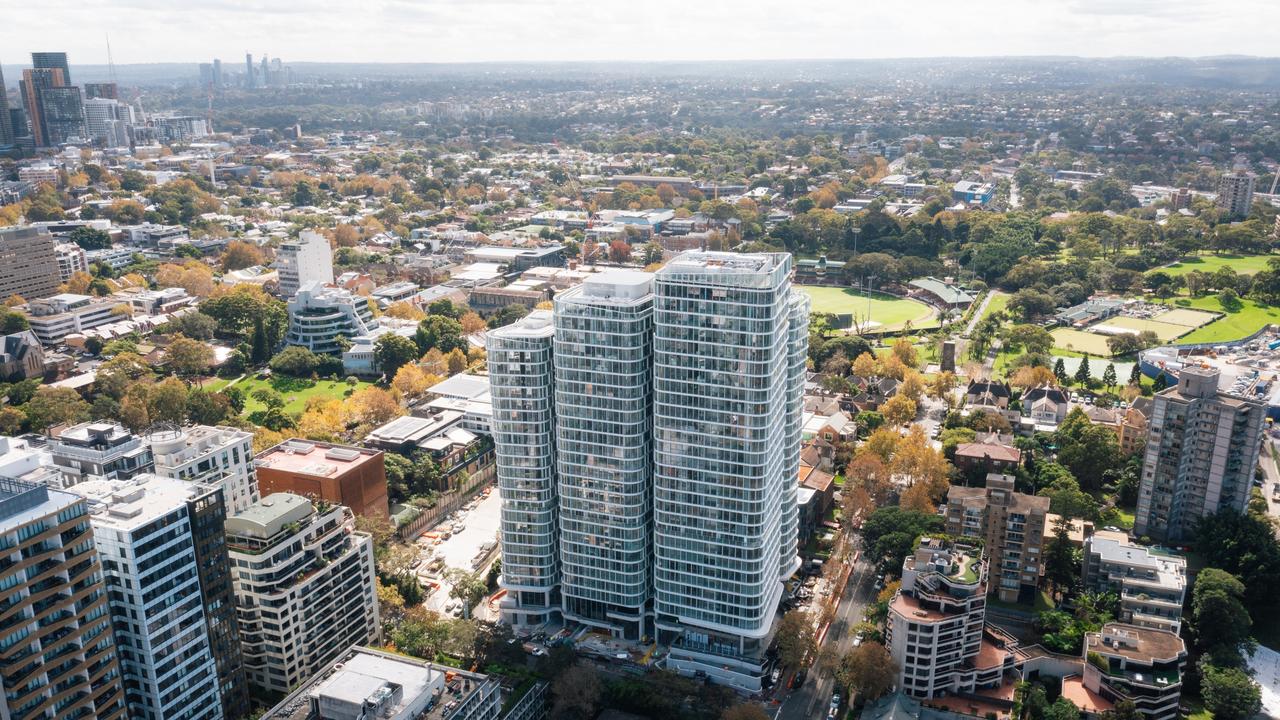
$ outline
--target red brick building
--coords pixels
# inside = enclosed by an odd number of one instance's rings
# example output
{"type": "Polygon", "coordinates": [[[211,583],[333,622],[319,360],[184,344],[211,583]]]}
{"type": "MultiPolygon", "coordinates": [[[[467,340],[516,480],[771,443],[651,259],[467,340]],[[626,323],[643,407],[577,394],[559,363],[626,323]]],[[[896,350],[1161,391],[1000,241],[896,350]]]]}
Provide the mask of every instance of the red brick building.
{"type": "Polygon", "coordinates": [[[387,482],[382,451],[297,439],[293,439],[270,448],[255,458],[260,493],[263,497],[278,492],[289,492],[305,497],[324,500],[349,507],[358,515],[387,519],[389,515],[387,482]]]}

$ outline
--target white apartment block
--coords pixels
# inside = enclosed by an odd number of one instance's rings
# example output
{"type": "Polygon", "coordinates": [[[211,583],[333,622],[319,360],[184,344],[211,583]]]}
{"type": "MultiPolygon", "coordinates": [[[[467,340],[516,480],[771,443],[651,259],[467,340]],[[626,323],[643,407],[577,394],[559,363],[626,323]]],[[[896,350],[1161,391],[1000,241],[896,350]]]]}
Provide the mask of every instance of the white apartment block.
{"type": "Polygon", "coordinates": [[[334,280],[331,248],[328,239],[321,234],[310,231],[303,231],[297,239],[285,242],[278,248],[275,266],[279,273],[279,292],[285,298],[291,297],[308,283],[332,284],[334,280]]]}
{"type": "Polygon", "coordinates": [[[985,652],[983,631],[987,590],[987,568],[979,547],[949,542],[936,538],[923,538],[914,554],[904,560],[900,590],[890,602],[886,630],[886,645],[899,669],[898,686],[908,695],[925,698],[968,692],[980,687],[993,687],[1001,684],[1005,672],[1013,670],[1013,658],[1010,654],[985,652]]]}
{"type": "Polygon", "coordinates": [[[1137,545],[1121,537],[1108,537],[1105,533],[1092,535],[1084,540],[1084,585],[1087,589],[1100,591],[1109,590],[1119,594],[1121,607],[1120,620],[1132,625],[1178,633],[1187,582],[1186,562],[1184,558],[1162,551],[1137,545]]]}
{"type": "Polygon", "coordinates": [[[681,673],[704,672],[716,681],[752,692],[760,690],[764,659],[785,579],[798,570],[796,492],[799,462],[803,382],[808,333],[808,299],[790,287],[791,255],[690,252],[673,259],[656,274],[654,306],[654,554],[655,621],[659,643],[671,648],[667,666],[681,673]]]}
{"type": "Polygon", "coordinates": [[[611,271],[589,278],[582,286],[562,292],[555,300],[554,325],[555,407],[562,602],[564,618],[601,628],[634,642],[649,634],[647,618],[651,594],[652,490],[651,382],[652,362],[652,273],[611,271]]]}
{"type": "Polygon", "coordinates": [[[86,251],[75,243],[60,243],[55,246],[55,253],[61,283],[65,282],[76,272],[87,272],[88,266],[86,251]]]}
{"type": "Polygon", "coordinates": [[[551,311],[535,310],[513,324],[489,332],[486,338],[493,410],[492,428],[495,444],[497,481],[501,499],[502,585],[508,592],[500,604],[503,621],[516,626],[538,625],[552,619],[560,611],[555,436],[552,343],[554,330],[551,311]]]}
{"type": "Polygon", "coordinates": [[[55,345],[62,342],[68,335],[85,332],[93,328],[116,321],[121,318],[112,314],[112,310],[119,302],[117,298],[100,298],[70,293],[63,293],[28,303],[26,314],[32,331],[44,345],[55,345]]]}
{"type": "Polygon", "coordinates": [[[190,427],[158,430],[148,435],[154,459],[156,474],[183,480],[221,487],[228,514],[243,512],[259,500],[252,444],[252,433],[232,427],[199,425],[190,427]]]}
{"type": "Polygon", "coordinates": [[[208,633],[190,504],[214,489],[145,473],[130,480],[91,480],[74,485],[72,491],[85,497],[90,506],[94,541],[102,560],[125,691],[128,718],[216,720],[223,718],[217,670],[208,633]]]}
{"type": "Polygon", "coordinates": [[[289,324],[286,340],[287,344],[301,346],[317,353],[337,354],[343,350],[338,340],[341,336],[347,340],[368,334],[378,327],[366,298],[352,294],[348,291],[311,282],[306,284],[294,294],[287,304],[289,324]]]}
{"type": "Polygon", "coordinates": [[[377,641],[381,633],[371,536],[354,531],[354,517],[349,508],[324,502],[315,503],[292,493],[274,493],[226,520],[226,531],[247,682],[268,693],[285,693],[336,661],[349,647],[377,641]]]}

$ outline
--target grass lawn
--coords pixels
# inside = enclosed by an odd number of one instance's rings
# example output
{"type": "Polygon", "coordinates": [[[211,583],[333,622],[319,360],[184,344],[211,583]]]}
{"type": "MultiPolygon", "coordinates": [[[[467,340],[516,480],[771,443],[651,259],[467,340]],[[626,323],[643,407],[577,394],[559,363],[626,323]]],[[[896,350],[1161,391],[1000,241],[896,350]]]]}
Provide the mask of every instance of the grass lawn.
{"type": "MultiPolygon", "coordinates": [[[[921,302],[880,293],[869,293],[870,320],[875,323],[874,330],[898,330],[910,321],[916,329],[926,327],[931,320],[936,326],[936,313],[932,308],[921,302]]],[[[852,315],[858,324],[865,323],[868,318],[868,295],[848,288],[817,286],[797,286],[811,298],[813,312],[852,315]]]]}
{"type": "Polygon", "coordinates": [[[1247,256],[1226,254],[1220,255],[1205,255],[1193,257],[1158,269],[1172,276],[1184,275],[1194,270],[1210,273],[1214,272],[1224,267],[1229,267],[1239,274],[1251,275],[1266,268],[1270,255],[1251,255],[1247,256]]]}
{"type": "Polygon", "coordinates": [[[1094,356],[1111,356],[1111,351],[1106,342],[1107,336],[1083,331],[1071,328],[1055,328],[1051,333],[1055,340],[1055,347],[1082,353],[1086,352],[1094,356]]]}
{"type": "MultiPolygon", "coordinates": [[[[1249,299],[1242,299],[1240,311],[1227,314],[1221,318],[1199,328],[1179,339],[1179,343],[1210,343],[1237,340],[1251,335],[1266,325],[1280,323],[1280,308],[1263,306],[1249,299]]],[[[1177,306],[1221,312],[1225,312],[1216,295],[1196,298],[1181,298],[1176,301],[1177,306]]]]}
{"type": "Polygon", "coordinates": [[[315,381],[285,377],[275,377],[264,379],[255,376],[235,379],[230,381],[219,378],[205,384],[204,389],[214,392],[233,384],[245,391],[246,399],[244,415],[248,415],[266,409],[262,403],[252,397],[252,393],[259,388],[273,388],[284,396],[286,404],[283,410],[287,413],[301,413],[309,399],[313,397],[331,397],[337,399],[342,399],[355,391],[372,383],[361,381],[355,387],[347,385],[342,379],[336,382],[325,379],[315,381]]]}
{"type": "Polygon", "coordinates": [[[1153,331],[1162,342],[1167,342],[1189,332],[1192,328],[1185,325],[1147,319],[1123,316],[1116,316],[1103,321],[1100,325],[1134,330],[1139,332],[1146,331],[1153,331]]]}
{"type": "Polygon", "coordinates": [[[984,312],[982,317],[985,318],[1006,308],[1011,296],[1006,293],[998,291],[992,291],[992,296],[984,312]]]}

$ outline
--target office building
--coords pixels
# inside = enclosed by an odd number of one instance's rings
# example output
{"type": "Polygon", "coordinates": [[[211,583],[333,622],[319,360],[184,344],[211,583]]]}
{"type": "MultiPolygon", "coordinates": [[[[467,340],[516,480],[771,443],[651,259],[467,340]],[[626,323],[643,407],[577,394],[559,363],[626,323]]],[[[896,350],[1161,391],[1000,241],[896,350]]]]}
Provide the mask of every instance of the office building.
{"type": "Polygon", "coordinates": [[[97,144],[106,147],[127,147],[129,143],[127,129],[129,118],[128,108],[115,99],[101,97],[84,100],[85,125],[87,138],[97,144]]]}
{"type": "Polygon", "coordinates": [[[90,505],[94,542],[103,563],[129,718],[187,718],[191,720],[219,720],[225,717],[202,585],[201,560],[198,554],[193,505],[212,502],[221,507],[218,489],[145,473],[130,480],[90,480],[74,486],[74,492],[84,496],[90,505]]]}
{"type": "Polygon", "coordinates": [[[790,255],[690,252],[674,258],[656,274],[654,306],[654,582],[656,626],[659,643],[671,648],[667,667],[686,673],[705,672],[716,681],[757,692],[784,580],[799,567],[797,486],[809,309],[807,297],[790,288],[790,255]]]}
{"type": "Polygon", "coordinates": [[[536,310],[515,323],[488,332],[486,342],[492,404],[492,429],[496,452],[497,480],[501,498],[502,586],[507,592],[500,605],[503,621],[518,626],[537,625],[553,619],[560,612],[559,567],[553,378],[553,319],[550,311],[536,310]]]}
{"type": "Polygon", "coordinates": [[[14,130],[8,100],[7,86],[4,81],[3,70],[0,66],[0,147],[14,146],[17,135],[25,135],[25,128],[14,130]]]}
{"type": "Polygon", "coordinates": [[[226,534],[232,568],[244,664],[248,681],[267,694],[286,693],[337,660],[349,647],[378,641],[380,633],[372,537],[354,531],[354,516],[347,507],[322,501],[315,503],[292,493],[275,493],[226,520],[226,534]]]}
{"type": "Polygon", "coordinates": [[[646,619],[650,605],[652,521],[652,482],[651,403],[653,275],[646,273],[614,270],[591,277],[582,286],[561,293],[555,300],[554,343],[556,435],[562,602],[564,618],[608,630],[633,642],[650,633],[646,619]]]}
{"type": "Polygon", "coordinates": [[[44,228],[12,226],[0,229],[0,297],[8,298],[16,294],[27,300],[33,300],[57,294],[60,278],[53,236],[44,228]]]}
{"type": "MultiPolygon", "coordinates": [[[[93,328],[119,321],[120,317],[112,312],[118,301],[110,297],[101,298],[70,293],[62,293],[37,300],[32,300],[27,304],[26,313],[31,331],[46,345],[59,345],[68,335],[85,333],[93,328]]],[[[0,267],[0,279],[5,270],[0,267]]],[[[53,272],[58,272],[55,265],[53,272]]]]}
{"type": "Polygon", "coordinates": [[[1251,211],[1256,180],[1256,175],[1242,167],[1236,167],[1229,173],[1223,174],[1219,180],[1217,197],[1215,203],[1218,208],[1229,218],[1243,218],[1248,216],[1251,211]]]}
{"type": "Polygon", "coordinates": [[[247,89],[252,89],[257,87],[256,78],[256,72],[252,54],[246,52],[245,61],[246,72],[244,84],[247,89]]]}
{"type": "Polygon", "coordinates": [[[110,81],[104,83],[85,83],[84,86],[85,99],[102,99],[119,100],[118,84],[110,81]]]}
{"type": "Polygon", "coordinates": [[[45,136],[46,145],[54,147],[73,142],[83,142],[87,136],[82,96],[79,88],[72,86],[42,88],[39,92],[42,117],[41,123],[45,136]]]}
{"type": "Polygon", "coordinates": [[[904,693],[915,697],[928,698],[973,692],[977,689],[999,687],[1015,666],[1015,656],[983,635],[987,589],[987,567],[979,547],[926,536],[921,539],[915,552],[904,560],[900,590],[890,602],[886,627],[886,646],[899,670],[897,685],[904,693]]]}
{"type": "Polygon", "coordinates": [[[150,446],[142,437],[135,435],[118,423],[104,421],[82,423],[61,429],[48,440],[47,447],[55,466],[64,477],[64,486],[70,486],[89,480],[125,480],[154,470],[154,460],[150,446]]]}
{"type": "Polygon", "coordinates": [[[257,456],[256,467],[260,495],[264,497],[274,493],[289,492],[346,506],[359,515],[384,519],[389,517],[387,485],[383,453],[377,450],[293,439],[270,448],[257,456]]]}
{"type": "Polygon", "coordinates": [[[1218,391],[1220,373],[1217,369],[1186,366],[1179,371],[1177,384],[1155,395],[1150,420],[1149,438],[1146,445],[1133,534],[1160,542],[1177,541],[1192,537],[1199,519],[1223,509],[1244,512],[1247,506],[1262,439],[1268,404],[1262,400],[1233,395],[1218,391]]]}
{"type": "Polygon", "coordinates": [[[1113,704],[1128,701],[1134,703],[1137,712],[1146,720],[1175,720],[1180,717],[1181,673],[1187,658],[1185,642],[1173,632],[1108,622],[1099,632],[1086,633],[1083,654],[1085,659],[1083,682],[1085,688],[1113,704]]]}
{"type": "Polygon", "coordinates": [[[0,477],[0,566],[0,587],[4,587],[4,638],[0,640],[0,673],[3,677],[4,702],[0,704],[0,716],[10,720],[126,720],[127,715],[106,590],[85,501],[78,495],[40,485],[0,477]]]}
{"type": "Polygon", "coordinates": [[[486,675],[363,647],[353,647],[342,654],[338,661],[323,668],[303,686],[296,689],[277,705],[261,716],[261,720],[362,720],[376,718],[383,720],[492,720],[498,718],[540,717],[545,715],[523,715],[529,700],[544,697],[531,692],[503,712],[504,706],[500,682],[486,675]]]}
{"type": "Polygon", "coordinates": [[[67,54],[64,52],[32,52],[31,55],[33,68],[38,69],[55,69],[60,71],[63,84],[68,85],[72,85],[72,80],[70,75],[67,54]]]}
{"type": "Polygon", "coordinates": [[[983,540],[994,578],[998,581],[993,589],[1004,602],[1030,601],[1034,596],[1040,579],[1044,529],[1050,503],[1049,498],[1014,491],[1015,477],[992,472],[987,476],[985,489],[954,486],[949,489],[946,510],[946,532],[953,537],[969,537],[983,540]]]}
{"type": "Polygon", "coordinates": [[[1124,539],[1104,533],[1085,538],[1083,545],[1084,570],[1082,575],[1086,590],[1115,592],[1120,598],[1120,620],[1133,625],[1178,633],[1187,584],[1186,559],[1165,551],[1141,546],[1124,539]]]}
{"type": "Polygon", "coordinates": [[[0,478],[16,479],[28,483],[59,487],[63,484],[62,475],[54,465],[52,457],[38,437],[25,438],[0,436],[0,478]]]}
{"type": "Polygon", "coordinates": [[[285,338],[287,344],[301,346],[317,353],[338,354],[344,351],[342,340],[368,335],[378,327],[367,299],[335,287],[326,287],[316,283],[307,283],[290,298],[287,304],[289,327],[285,338]]]}
{"type": "Polygon", "coordinates": [[[158,429],[150,433],[147,438],[154,458],[154,471],[160,475],[205,484],[221,486],[229,514],[244,511],[259,500],[251,433],[233,427],[196,425],[191,427],[158,429]]]}
{"type": "Polygon", "coordinates": [[[322,285],[332,284],[334,280],[332,260],[332,252],[328,239],[318,233],[304,230],[298,238],[282,243],[277,252],[275,267],[279,271],[280,293],[285,298],[292,297],[303,286],[313,282],[322,285]]]}
{"type": "Polygon", "coordinates": [[[46,129],[43,122],[42,101],[42,90],[50,88],[62,87],[64,82],[61,70],[33,68],[23,70],[23,76],[19,83],[20,94],[30,127],[34,144],[38,147],[48,146],[46,129]]]}

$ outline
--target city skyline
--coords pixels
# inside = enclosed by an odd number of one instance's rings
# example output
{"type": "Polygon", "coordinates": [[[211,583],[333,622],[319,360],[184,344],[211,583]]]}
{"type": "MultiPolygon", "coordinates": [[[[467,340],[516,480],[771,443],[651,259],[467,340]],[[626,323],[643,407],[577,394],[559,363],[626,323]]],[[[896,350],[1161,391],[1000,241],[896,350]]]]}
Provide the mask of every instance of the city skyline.
{"type": "Polygon", "coordinates": [[[421,3],[381,0],[356,15],[336,3],[259,5],[236,0],[180,8],[144,0],[95,3],[113,16],[133,8],[128,22],[83,22],[85,6],[60,0],[38,8],[11,8],[0,34],[1,64],[22,65],[32,37],[46,38],[69,54],[73,63],[106,64],[108,33],[115,63],[202,62],[208,57],[239,58],[245,51],[305,61],[396,63],[419,62],[627,61],[646,60],[671,61],[1018,56],[1151,57],[1238,55],[1274,56],[1274,45],[1265,29],[1280,21],[1280,7],[1260,0],[1250,0],[1222,8],[1204,0],[1154,2],[1150,0],[956,4],[927,0],[906,13],[894,4],[852,5],[826,0],[808,6],[805,13],[781,14],[774,5],[742,5],[719,2],[690,5],[661,0],[641,14],[618,2],[588,3],[577,0],[465,3],[449,0],[421,3]],[[643,42],[619,43],[614,33],[601,31],[622,19],[643,42]],[[554,32],[556,43],[536,43],[530,29],[554,32]],[[424,28],[423,32],[403,32],[405,27],[424,28]]]}

